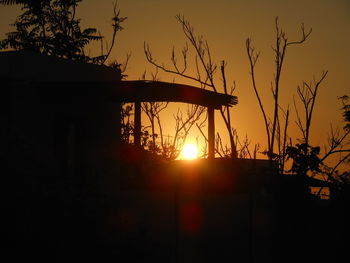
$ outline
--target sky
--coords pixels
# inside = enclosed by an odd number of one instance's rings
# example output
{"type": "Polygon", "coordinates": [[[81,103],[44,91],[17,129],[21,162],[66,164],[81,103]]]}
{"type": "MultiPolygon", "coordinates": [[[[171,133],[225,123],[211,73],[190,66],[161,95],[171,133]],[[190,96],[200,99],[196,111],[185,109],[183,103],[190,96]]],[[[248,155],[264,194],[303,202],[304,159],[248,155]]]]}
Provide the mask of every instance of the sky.
{"type": "MultiPolygon", "coordinates": [[[[340,110],[341,105],[337,97],[350,93],[350,0],[264,0],[178,0],[174,1],[156,0],[119,0],[118,5],[122,16],[128,17],[117,37],[117,45],[110,57],[122,61],[127,53],[132,53],[127,72],[129,80],[140,79],[144,71],[154,73],[154,68],[146,60],[143,50],[144,41],[149,44],[158,62],[169,64],[172,47],[180,51],[186,41],[181,28],[175,18],[177,14],[184,15],[190,22],[198,34],[202,35],[209,43],[213,59],[219,65],[223,59],[227,62],[227,77],[231,84],[234,80],[237,86],[234,95],[238,96],[239,104],[232,109],[234,125],[240,137],[248,136],[252,144],[260,143],[263,151],[266,139],[262,116],[250,80],[248,59],[245,48],[245,41],[248,37],[253,39],[253,44],[261,53],[256,69],[258,88],[268,112],[272,112],[272,96],[270,90],[270,84],[273,79],[274,61],[271,47],[275,40],[275,17],[279,16],[279,24],[290,40],[298,40],[300,36],[300,26],[303,22],[306,28],[312,28],[313,32],[308,40],[303,45],[290,47],[287,52],[281,79],[281,107],[285,108],[290,104],[291,112],[290,135],[294,138],[300,137],[295,124],[295,113],[293,109],[293,96],[296,96],[296,88],[304,81],[309,81],[320,76],[323,70],[329,70],[328,75],[319,90],[311,132],[311,144],[323,146],[326,142],[327,136],[331,123],[334,127],[342,127],[340,110]]],[[[111,30],[111,18],[113,14],[113,4],[111,0],[85,0],[79,5],[77,15],[81,20],[83,27],[96,27],[110,42],[111,30]]],[[[9,25],[19,13],[18,7],[0,6],[0,38],[4,38],[6,32],[11,30],[9,25]]],[[[163,81],[173,81],[190,84],[185,80],[159,71],[158,77],[163,81]]],[[[217,113],[217,130],[225,137],[219,115],[217,113]]],[[[172,114],[168,114],[164,118],[171,128],[172,114]]],[[[98,46],[92,46],[90,52],[98,54],[98,46]]]]}

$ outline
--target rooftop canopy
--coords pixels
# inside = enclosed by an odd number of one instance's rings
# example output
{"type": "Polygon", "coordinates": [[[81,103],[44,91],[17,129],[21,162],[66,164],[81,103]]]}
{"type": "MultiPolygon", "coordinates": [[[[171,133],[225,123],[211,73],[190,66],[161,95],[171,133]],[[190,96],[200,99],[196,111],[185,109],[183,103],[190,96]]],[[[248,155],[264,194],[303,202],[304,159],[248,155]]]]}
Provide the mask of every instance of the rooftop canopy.
{"type": "Polygon", "coordinates": [[[136,81],[53,81],[36,81],[30,82],[33,86],[56,90],[56,92],[60,92],[60,90],[69,90],[70,93],[75,95],[91,93],[91,96],[99,94],[103,96],[107,96],[109,100],[117,102],[159,102],[163,101],[170,102],[178,102],[194,104],[219,109],[223,106],[232,106],[237,104],[237,97],[229,95],[218,93],[189,85],[156,81],[141,81],[136,81]]]}
{"type": "Polygon", "coordinates": [[[223,106],[231,106],[237,104],[237,97],[214,92],[207,90],[187,85],[174,83],[154,81],[120,81],[118,92],[125,102],[140,101],[146,101],[150,102],[155,101],[181,102],[195,104],[208,107],[213,107],[217,109],[223,106]]]}

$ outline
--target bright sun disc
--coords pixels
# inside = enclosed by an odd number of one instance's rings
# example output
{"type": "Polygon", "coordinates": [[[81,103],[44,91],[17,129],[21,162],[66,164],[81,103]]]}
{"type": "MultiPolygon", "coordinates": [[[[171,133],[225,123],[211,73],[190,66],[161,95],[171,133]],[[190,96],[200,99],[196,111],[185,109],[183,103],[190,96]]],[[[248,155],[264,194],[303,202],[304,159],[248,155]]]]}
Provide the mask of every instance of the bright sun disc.
{"type": "Polygon", "coordinates": [[[198,156],[198,149],[196,145],[192,144],[186,144],[183,149],[182,152],[183,158],[186,159],[196,159],[198,156]]]}

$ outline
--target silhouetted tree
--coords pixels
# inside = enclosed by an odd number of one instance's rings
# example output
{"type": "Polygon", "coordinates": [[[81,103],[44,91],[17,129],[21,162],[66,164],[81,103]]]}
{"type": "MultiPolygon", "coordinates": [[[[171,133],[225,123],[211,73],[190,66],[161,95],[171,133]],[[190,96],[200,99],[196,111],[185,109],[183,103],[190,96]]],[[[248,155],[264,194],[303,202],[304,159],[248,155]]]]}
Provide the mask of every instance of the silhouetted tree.
{"type": "MultiPolygon", "coordinates": [[[[193,27],[185,17],[180,15],[176,15],[176,19],[182,27],[183,32],[194,52],[195,56],[193,64],[195,68],[195,73],[193,74],[189,73],[189,64],[188,60],[189,54],[189,47],[187,43],[182,49],[181,54],[181,62],[180,64],[174,47],[171,54],[171,62],[172,66],[168,67],[163,64],[158,63],[156,59],[153,56],[150,48],[148,44],[144,43],[144,51],[148,61],[157,68],[167,73],[176,75],[191,81],[195,81],[202,88],[212,89],[215,92],[219,92],[219,87],[223,87],[223,91],[225,94],[232,95],[235,89],[235,83],[230,87],[228,87],[226,76],[226,68],[227,64],[225,61],[221,61],[220,66],[215,63],[212,58],[208,42],[201,35],[197,35],[193,27]],[[219,85],[217,82],[217,75],[218,71],[220,72],[221,82],[219,85]]],[[[235,130],[232,126],[231,119],[231,113],[230,108],[226,106],[219,110],[228,132],[230,141],[230,157],[237,157],[237,143],[235,140],[235,130]]],[[[218,151],[218,147],[216,147],[216,153],[220,152],[218,151]]]]}
{"type": "Polygon", "coordinates": [[[343,108],[342,106],[344,120],[345,124],[344,128],[345,130],[349,130],[350,128],[350,109],[349,96],[345,95],[341,97],[338,99],[342,100],[343,108]]]}
{"type": "Polygon", "coordinates": [[[327,75],[328,71],[324,71],[319,79],[314,79],[310,82],[304,82],[297,89],[298,97],[302,107],[298,107],[294,99],[294,105],[297,117],[296,122],[297,126],[301,132],[302,137],[297,144],[293,145],[292,141],[287,132],[289,120],[289,105],[285,111],[279,104],[280,82],[283,67],[287,50],[292,45],[299,45],[304,43],[310,36],[312,29],[306,31],[303,23],[301,27],[301,38],[297,41],[290,41],[283,30],[279,26],[277,17],[275,21],[276,37],[275,46],[272,47],[275,57],[275,67],[274,80],[271,88],[274,106],[272,115],[268,114],[265,109],[265,105],[262,100],[255,75],[256,64],[260,55],[251,44],[251,39],[246,39],[246,48],[250,64],[250,71],[253,89],[257,98],[264,121],[267,138],[267,149],[265,152],[270,160],[274,160],[278,161],[280,174],[285,172],[285,164],[289,158],[292,160],[292,167],[288,172],[303,176],[319,174],[328,176],[325,180],[339,181],[335,177],[337,167],[348,160],[350,155],[349,153],[347,137],[349,133],[349,104],[346,104],[347,96],[342,97],[343,105],[343,115],[344,119],[347,123],[343,133],[338,130],[331,129],[328,145],[322,154],[320,147],[310,145],[310,133],[314,110],[319,88],[327,75]],[[325,164],[325,161],[336,153],[341,154],[338,162],[330,167],[325,164]],[[285,122],[284,127],[280,124],[281,112],[285,122]],[[304,112],[299,113],[300,109],[304,112]]]}
{"type": "MultiPolygon", "coordinates": [[[[350,114],[349,109],[350,111],[349,97],[346,95],[338,98],[342,101],[342,107],[341,109],[345,124],[343,130],[337,129],[334,131],[332,127],[329,137],[329,145],[328,149],[325,154],[320,161],[326,160],[330,156],[335,155],[339,157],[332,166],[328,167],[329,166],[324,167],[324,173],[328,182],[332,183],[332,199],[337,201],[336,203],[343,212],[345,217],[349,218],[348,208],[350,201],[350,168],[349,170],[350,158],[350,114]],[[343,169],[339,170],[340,166],[343,169]]],[[[349,221],[346,218],[344,221],[345,222],[349,221]]],[[[347,224],[346,227],[348,229],[347,224]]]]}
{"type": "Polygon", "coordinates": [[[96,28],[90,28],[82,29],[80,23],[80,19],[76,18],[76,8],[81,0],[1,0],[0,4],[5,5],[21,5],[23,13],[17,17],[14,23],[15,31],[6,34],[7,38],[0,41],[0,49],[29,50],[45,54],[63,58],[100,64],[104,63],[110,54],[115,43],[116,33],[122,29],[121,24],[126,18],[121,16],[117,8],[115,3],[114,7],[114,14],[112,21],[113,32],[111,45],[107,50],[103,50],[99,56],[91,57],[85,53],[85,48],[92,41],[101,41],[101,46],[103,43],[103,37],[99,35],[96,28]]]}
{"type": "Polygon", "coordinates": [[[342,133],[338,128],[335,132],[332,128],[329,138],[329,148],[321,160],[323,161],[330,156],[335,154],[339,154],[339,158],[337,162],[332,166],[330,170],[327,174],[328,180],[335,181],[335,180],[342,183],[349,182],[349,170],[342,173],[337,172],[338,167],[343,164],[350,164],[350,137],[349,139],[350,133],[350,110],[349,97],[346,95],[339,98],[342,102],[342,106],[341,110],[343,111],[342,116],[343,114],[345,124],[343,128],[344,128],[342,133]]]}
{"type": "MultiPolygon", "coordinates": [[[[146,115],[150,123],[151,135],[150,133],[151,138],[148,142],[143,145],[147,146],[151,152],[164,155],[163,154],[164,151],[165,153],[165,145],[162,126],[160,117],[160,113],[167,108],[169,102],[142,102],[141,107],[142,110],[146,115]],[[159,137],[161,141],[160,146],[158,146],[156,140],[159,137]],[[157,133],[156,132],[156,124],[158,124],[159,134],[157,133]]],[[[155,71],[157,72],[151,74],[152,76],[152,80],[154,81],[158,81],[157,75],[159,71],[155,71]]],[[[146,78],[146,73],[145,71],[141,79],[145,80],[146,78]]]]}
{"type": "Polygon", "coordinates": [[[294,102],[297,118],[296,122],[298,127],[301,132],[302,136],[299,143],[294,146],[292,145],[288,146],[286,151],[288,158],[292,159],[292,166],[290,170],[292,173],[303,177],[310,176],[322,176],[325,181],[332,183],[334,190],[341,192],[348,187],[350,181],[349,172],[347,171],[341,172],[337,171],[340,166],[348,163],[350,159],[350,143],[349,138],[350,130],[348,127],[349,124],[346,113],[348,111],[347,96],[339,97],[342,101],[343,105],[342,109],[345,123],[344,130],[335,129],[331,126],[330,132],[328,138],[328,145],[321,154],[320,146],[314,147],[310,145],[310,134],[312,120],[313,110],[317,96],[318,89],[321,83],[328,73],[323,71],[322,77],[317,82],[314,78],[313,82],[307,83],[304,82],[302,86],[298,88],[298,95],[302,105],[303,113],[299,115],[299,111],[295,101],[294,102]],[[327,162],[331,156],[334,156],[338,154],[338,159],[331,162],[327,162]],[[305,116],[303,121],[300,116],[305,116]]]}
{"type": "Polygon", "coordinates": [[[291,168],[289,171],[295,174],[302,176],[306,176],[309,171],[314,172],[321,172],[321,166],[322,162],[319,155],[320,153],[320,146],[312,147],[310,144],[310,133],[315,104],[317,99],[318,90],[321,84],[327,75],[328,71],[324,71],[320,79],[318,80],[314,79],[313,81],[309,83],[304,81],[301,86],[298,86],[297,91],[298,97],[301,103],[301,108],[303,109],[304,113],[300,115],[296,101],[294,100],[294,106],[297,118],[296,121],[297,126],[301,132],[302,136],[301,143],[294,145],[296,146],[290,145],[286,148],[287,159],[292,159],[293,163],[291,168]],[[301,116],[305,116],[303,120],[301,116]]]}
{"type": "Polygon", "coordinates": [[[258,87],[255,76],[255,67],[260,55],[252,45],[252,41],[249,37],[246,41],[246,49],[250,64],[250,73],[253,87],[264,121],[267,138],[267,149],[265,152],[270,160],[275,159],[279,161],[279,171],[283,173],[286,156],[286,149],[287,133],[289,114],[289,106],[285,112],[284,112],[279,103],[280,85],[280,81],[285,59],[286,52],[290,46],[303,44],[307,40],[313,29],[306,31],[303,23],[301,26],[301,36],[300,40],[294,41],[290,41],[283,30],[280,27],[278,23],[278,17],[275,18],[275,29],[276,33],[275,46],[272,47],[275,59],[275,65],[274,80],[271,89],[273,97],[273,112],[271,117],[266,112],[258,87]],[[283,132],[280,123],[280,110],[284,113],[285,121],[283,132]],[[279,145],[277,153],[275,147],[276,140],[279,145]]]}
{"type": "Polygon", "coordinates": [[[306,176],[308,171],[315,172],[321,172],[320,165],[321,161],[318,155],[320,154],[320,147],[313,147],[305,143],[301,143],[294,146],[288,146],[286,150],[287,157],[293,160],[292,166],[290,170],[293,174],[301,176],[306,176]]]}

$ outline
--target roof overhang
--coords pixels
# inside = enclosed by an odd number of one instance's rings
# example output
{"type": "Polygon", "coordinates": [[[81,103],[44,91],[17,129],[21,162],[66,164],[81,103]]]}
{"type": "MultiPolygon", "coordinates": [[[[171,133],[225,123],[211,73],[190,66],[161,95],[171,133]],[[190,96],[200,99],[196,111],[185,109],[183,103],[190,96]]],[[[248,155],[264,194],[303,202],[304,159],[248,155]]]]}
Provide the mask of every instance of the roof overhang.
{"type": "Polygon", "coordinates": [[[154,81],[121,81],[118,91],[125,102],[139,101],[148,102],[162,101],[190,103],[208,107],[220,108],[222,106],[231,106],[236,105],[238,101],[236,96],[233,96],[219,93],[188,85],[173,83],[154,81]]]}
{"type": "Polygon", "coordinates": [[[228,95],[207,90],[188,85],[173,83],[154,81],[141,81],[110,81],[68,82],[46,82],[37,81],[30,83],[35,86],[53,90],[56,92],[68,92],[77,96],[89,94],[90,95],[99,95],[104,96],[116,102],[171,102],[178,102],[194,104],[219,109],[223,106],[228,106],[230,107],[237,104],[238,100],[236,96],[228,95]]]}

